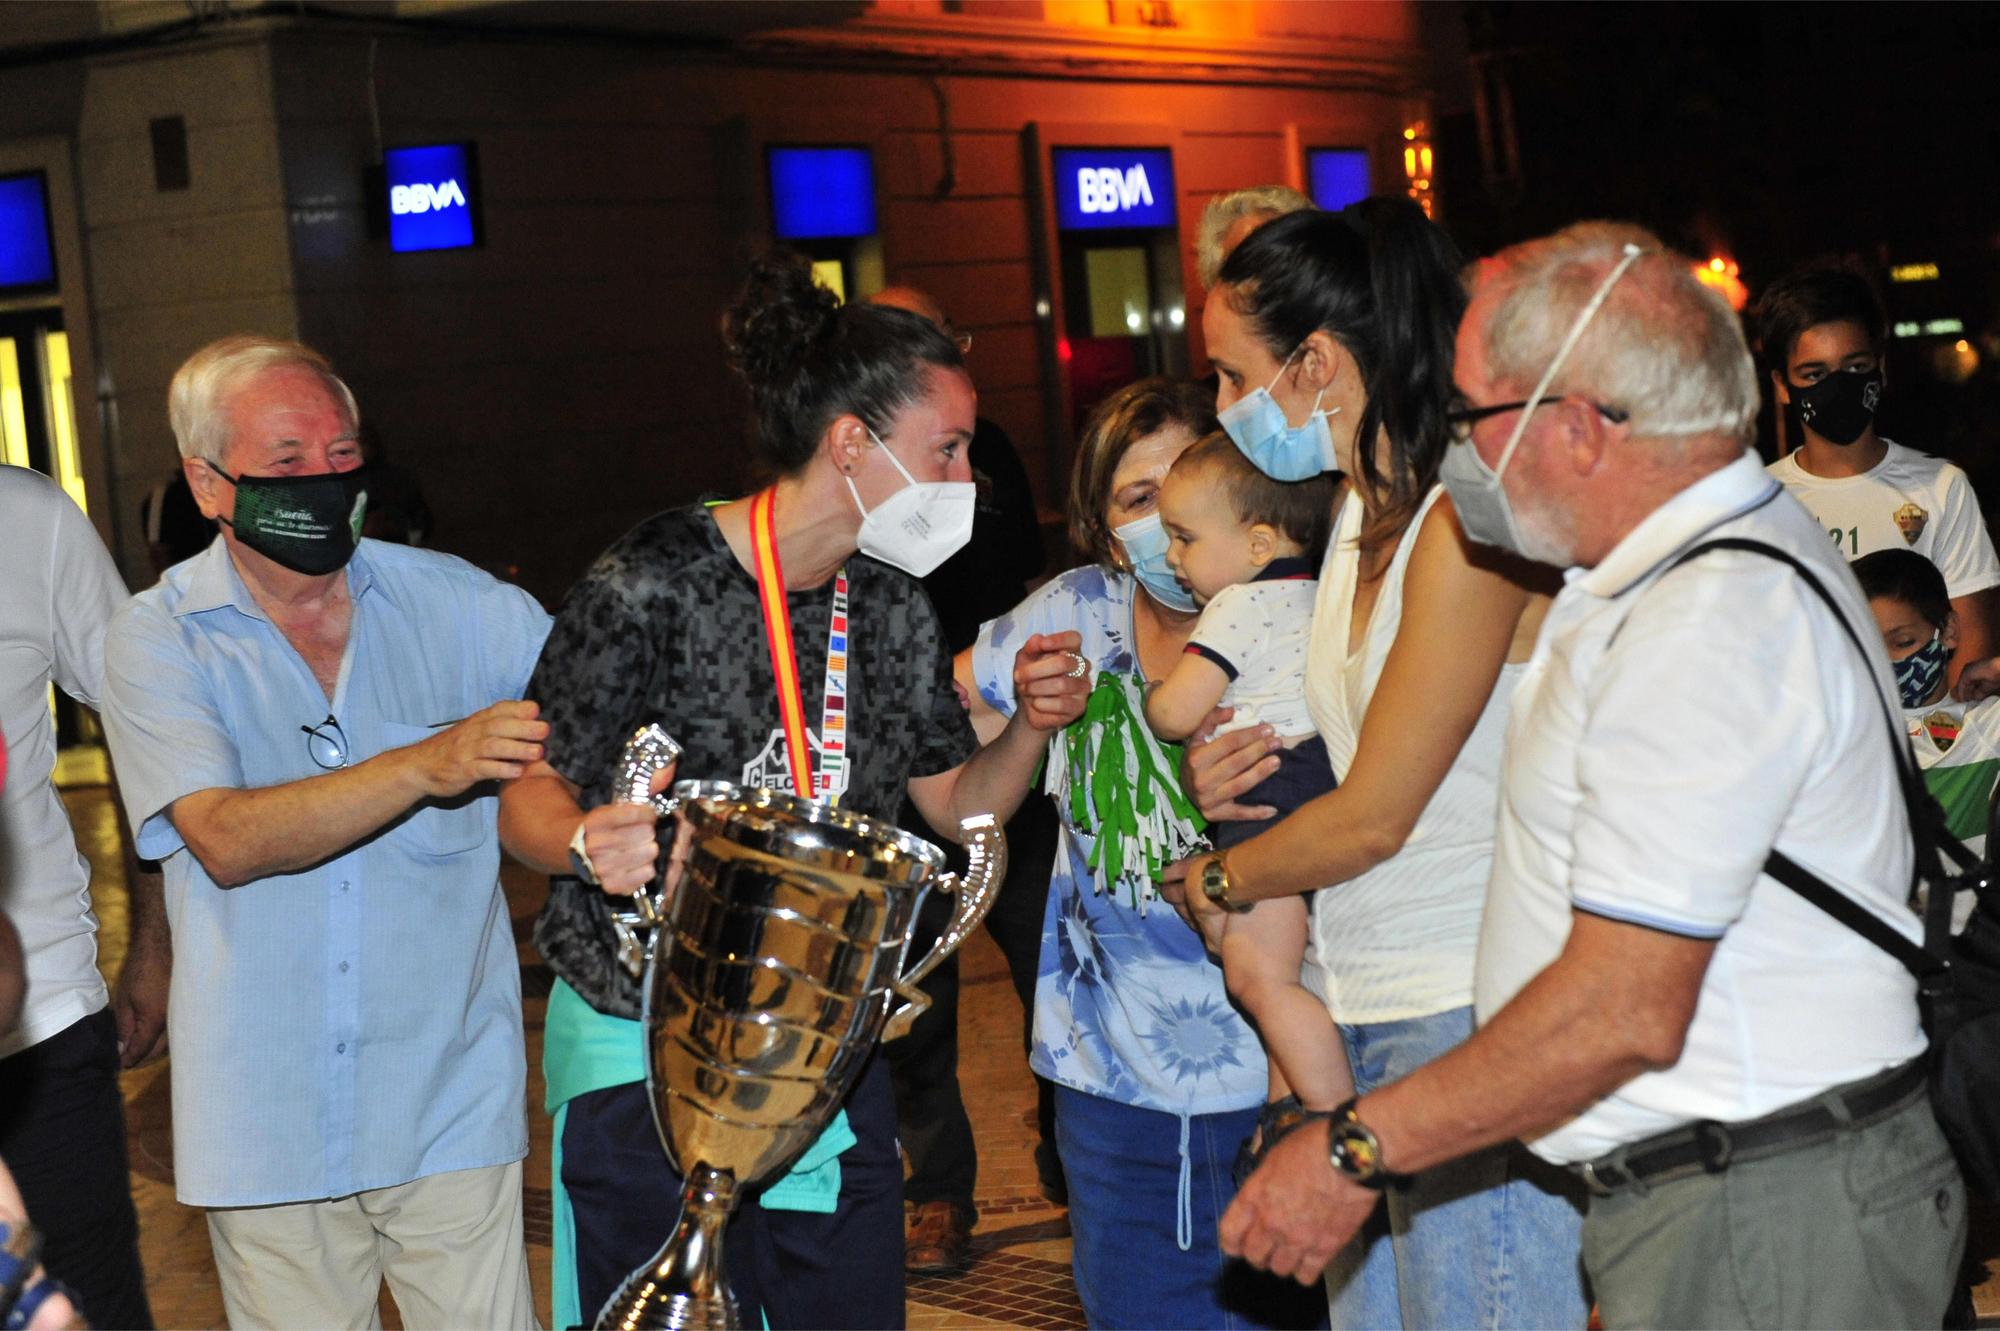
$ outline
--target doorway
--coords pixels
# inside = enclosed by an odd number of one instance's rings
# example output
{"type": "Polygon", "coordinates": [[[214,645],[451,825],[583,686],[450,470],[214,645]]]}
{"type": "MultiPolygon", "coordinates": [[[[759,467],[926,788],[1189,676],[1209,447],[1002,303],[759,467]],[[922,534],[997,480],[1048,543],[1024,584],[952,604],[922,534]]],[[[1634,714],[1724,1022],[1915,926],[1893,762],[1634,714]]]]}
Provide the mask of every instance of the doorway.
{"type": "MultiPolygon", "coordinates": [[[[33,469],[53,478],[85,513],[88,507],[80,458],[69,345],[59,308],[0,311],[0,463],[33,469]]],[[[99,744],[102,736],[95,719],[60,691],[51,690],[59,748],[99,744]]]]}

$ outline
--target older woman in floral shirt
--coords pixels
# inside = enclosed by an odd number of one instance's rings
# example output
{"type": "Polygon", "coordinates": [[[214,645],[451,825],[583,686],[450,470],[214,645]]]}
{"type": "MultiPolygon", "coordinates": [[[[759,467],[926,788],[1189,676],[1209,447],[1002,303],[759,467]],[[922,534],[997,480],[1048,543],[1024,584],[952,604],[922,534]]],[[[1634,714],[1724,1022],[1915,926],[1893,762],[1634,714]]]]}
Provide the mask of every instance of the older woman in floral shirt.
{"type": "Polygon", "coordinates": [[[1182,653],[1198,613],[1167,570],[1155,501],[1160,482],[1177,455],[1214,428],[1212,395],[1193,385],[1150,379],[1129,386],[1100,406],[1080,443],[1071,495],[1071,539],[1094,561],[1054,578],[1010,613],[988,624],[956,664],[983,741],[1015,711],[1012,671],[1015,652],[1034,635],[1076,631],[1097,684],[1085,717],[1051,747],[1062,823],[1043,934],[1030,1063],[1056,1085],[1056,1139],[1069,1186],[1075,1280],[1092,1327],[1193,1327],[1315,1325],[1325,1310],[1314,1295],[1229,1262],[1217,1247],[1216,1222],[1235,1191],[1229,1168],[1266,1095],[1266,1061],[1256,1036],[1226,996],[1221,971],[1155,888],[1162,863],[1194,846],[1199,826],[1178,788],[1174,757],[1157,747],[1133,706],[1139,682],[1164,677],[1182,653]]]}

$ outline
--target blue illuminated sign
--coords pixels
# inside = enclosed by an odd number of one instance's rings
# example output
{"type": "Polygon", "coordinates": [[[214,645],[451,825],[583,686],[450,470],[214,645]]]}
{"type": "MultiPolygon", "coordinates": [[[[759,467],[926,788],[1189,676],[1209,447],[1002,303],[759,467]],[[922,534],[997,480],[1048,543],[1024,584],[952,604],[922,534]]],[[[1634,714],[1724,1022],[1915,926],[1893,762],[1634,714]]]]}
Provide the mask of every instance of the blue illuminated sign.
{"type": "Polygon", "coordinates": [[[0,290],[55,286],[56,273],[49,217],[46,177],[39,170],[0,177],[0,290]]]}
{"type": "Polygon", "coordinates": [[[477,170],[474,145],[469,142],[392,148],[384,152],[390,249],[400,252],[464,248],[479,243],[477,170]]]}
{"type": "Polygon", "coordinates": [[[1330,211],[1339,210],[1371,194],[1368,157],[1364,150],[1337,148],[1308,149],[1307,158],[1310,197],[1317,208],[1330,211]]]}
{"type": "Polygon", "coordinates": [[[795,240],[864,237],[877,233],[874,173],[871,150],[861,146],[773,146],[766,149],[774,234],[780,239],[795,240]]]}
{"type": "Polygon", "coordinates": [[[1170,150],[1146,148],[1108,149],[1055,148],[1052,153],[1052,171],[1059,230],[1172,227],[1176,224],[1175,189],[1170,150]]]}

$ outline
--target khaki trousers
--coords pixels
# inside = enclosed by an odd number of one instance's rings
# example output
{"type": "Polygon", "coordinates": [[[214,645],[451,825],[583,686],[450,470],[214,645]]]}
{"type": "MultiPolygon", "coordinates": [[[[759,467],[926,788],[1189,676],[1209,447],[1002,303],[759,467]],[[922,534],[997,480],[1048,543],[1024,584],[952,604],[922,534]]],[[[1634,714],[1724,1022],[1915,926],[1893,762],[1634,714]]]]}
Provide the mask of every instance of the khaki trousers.
{"type": "Polygon", "coordinates": [[[441,1174],[331,1200],[259,1207],[210,1209],[207,1214],[214,1255],[229,1324],[238,1331],[250,1328],[380,1328],[377,1298],[386,1278],[405,1327],[418,1331],[470,1328],[537,1331],[524,1246],[521,1162],[511,1164],[441,1174]]]}
{"type": "Polygon", "coordinates": [[[1582,1231],[1582,1254],[1607,1328],[1936,1328],[1951,1297],[1966,1236],[1966,1194],[1926,1096],[1920,1096],[1882,1121],[1797,1150],[1654,1186],[1636,1185],[1591,1200],[1582,1231]]]}

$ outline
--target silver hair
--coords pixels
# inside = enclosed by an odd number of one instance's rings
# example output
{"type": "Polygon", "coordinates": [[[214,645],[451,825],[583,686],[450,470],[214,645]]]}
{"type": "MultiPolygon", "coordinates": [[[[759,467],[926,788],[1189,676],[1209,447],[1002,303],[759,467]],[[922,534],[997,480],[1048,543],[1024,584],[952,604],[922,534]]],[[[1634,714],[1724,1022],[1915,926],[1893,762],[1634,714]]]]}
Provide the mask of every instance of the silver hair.
{"type": "Polygon", "coordinates": [[[1631,243],[1647,251],[1614,286],[1549,387],[1547,396],[1574,395],[1627,412],[1634,437],[1673,440],[1719,435],[1747,444],[1753,437],[1759,399],[1754,365],[1737,318],[1721,295],[1695,279],[1692,261],[1670,250],[1644,228],[1596,220],[1575,224],[1551,235],[1513,246],[1477,267],[1479,294],[1496,296],[1481,334],[1488,380],[1529,389],[1542,377],[1579,313],[1631,243]]]}
{"type": "Polygon", "coordinates": [[[1270,184],[1232,191],[1212,197],[1204,209],[1197,231],[1196,250],[1198,276],[1203,288],[1213,288],[1226,255],[1222,250],[1223,238],[1232,224],[1246,215],[1263,214],[1275,217],[1313,208],[1313,203],[1307,196],[1286,185],[1270,184]]]}
{"type": "Polygon", "coordinates": [[[190,356],[175,373],[167,393],[170,422],[181,456],[220,465],[228,442],[227,397],[261,372],[297,367],[318,375],[343,407],[353,427],[359,428],[358,406],[350,389],[333,371],[325,356],[300,343],[257,335],[238,334],[213,341],[190,356]]]}

